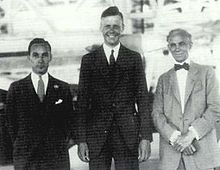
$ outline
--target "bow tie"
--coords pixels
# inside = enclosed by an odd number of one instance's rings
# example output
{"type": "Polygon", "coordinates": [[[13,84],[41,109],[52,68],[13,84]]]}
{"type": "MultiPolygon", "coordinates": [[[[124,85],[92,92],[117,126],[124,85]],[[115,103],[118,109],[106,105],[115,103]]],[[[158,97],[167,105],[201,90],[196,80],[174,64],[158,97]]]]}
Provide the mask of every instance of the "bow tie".
{"type": "Polygon", "coordinates": [[[189,64],[187,63],[182,64],[184,65],[176,64],[174,66],[175,71],[182,69],[189,70],[189,64]]]}

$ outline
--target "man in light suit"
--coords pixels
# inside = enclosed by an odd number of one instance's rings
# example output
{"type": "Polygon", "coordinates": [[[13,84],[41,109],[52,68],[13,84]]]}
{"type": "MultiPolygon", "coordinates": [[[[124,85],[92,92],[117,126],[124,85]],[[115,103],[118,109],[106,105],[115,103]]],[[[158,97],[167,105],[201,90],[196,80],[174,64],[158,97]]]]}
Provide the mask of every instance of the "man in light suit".
{"type": "Polygon", "coordinates": [[[79,156],[83,161],[88,162],[90,170],[110,170],[111,166],[112,158],[114,158],[115,166],[116,170],[139,170],[138,157],[140,162],[145,161],[150,155],[150,142],[152,139],[152,123],[151,123],[148,99],[148,94],[144,70],[142,64],[141,56],[136,52],[132,51],[121,44],[119,39],[124,27],[122,14],[116,6],[107,8],[102,14],[100,28],[104,38],[104,43],[96,50],[82,57],[79,84],[78,99],[79,127],[77,140],[79,151],[79,156]],[[134,106],[137,105],[138,111],[134,106]]]}
{"type": "Polygon", "coordinates": [[[12,83],[8,92],[6,104],[6,112],[7,124],[13,144],[13,159],[15,170],[66,170],[70,169],[69,157],[67,145],[69,139],[73,137],[73,131],[74,129],[72,99],[69,86],[68,84],[51,76],[48,72],[49,64],[52,58],[50,43],[40,38],[35,38],[30,43],[28,49],[29,54],[28,59],[32,67],[32,72],[25,78],[12,83]]]}
{"type": "Polygon", "coordinates": [[[154,123],[160,135],[160,170],[210,170],[220,165],[220,151],[217,144],[215,125],[215,121],[220,119],[220,99],[218,93],[218,86],[214,71],[212,67],[204,65],[200,65],[190,61],[189,52],[192,46],[191,35],[186,31],[182,29],[173,29],[167,37],[168,45],[169,50],[175,60],[175,67],[171,69],[167,72],[160,76],[158,82],[154,100],[152,116],[153,116],[154,123]]]}

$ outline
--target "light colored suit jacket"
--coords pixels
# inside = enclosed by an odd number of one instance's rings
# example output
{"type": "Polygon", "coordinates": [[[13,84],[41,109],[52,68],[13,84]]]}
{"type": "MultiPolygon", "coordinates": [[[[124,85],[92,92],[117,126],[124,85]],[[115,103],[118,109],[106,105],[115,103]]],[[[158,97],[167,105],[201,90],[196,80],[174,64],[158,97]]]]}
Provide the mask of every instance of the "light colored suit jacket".
{"type": "Polygon", "coordinates": [[[220,150],[217,145],[215,125],[215,121],[220,118],[220,99],[218,93],[218,84],[216,79],[214,70],[209,66],[201,65],[191,62],[187,78],[185,96],[185,110],[183,114],[181,110],[181,105],[176,73],[173,68],[167,72],[160,76],[157,86],[153,107],[153,111],[152,114],[154,123],[160,135],[160,158],[161,162],[160,167],[163,170],[176,170],[179,164],[181,157],[181,153],[177,152],[169,143],[169,139],[174,131],[177,130],[183,134],[187,132],[189,127],[193,126],[198,133],[200,140],[194,142],[197,152],[190,156],[182,155],[185,162],[186,166],[193,163],[197,168],[204,169],[220,166],[220,150]],[[190,163],[186,162],[190,160],[190,163]]]}

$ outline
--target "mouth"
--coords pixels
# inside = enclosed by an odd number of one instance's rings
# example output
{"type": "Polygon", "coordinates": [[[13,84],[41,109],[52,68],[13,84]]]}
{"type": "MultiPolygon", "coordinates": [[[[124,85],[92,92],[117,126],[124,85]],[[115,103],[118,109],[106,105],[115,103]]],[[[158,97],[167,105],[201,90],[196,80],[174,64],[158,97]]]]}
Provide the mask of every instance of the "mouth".
{"type": "Polygon", "coordinates": [[[120,34],[113,32],[115,33],[111,33],[105,34],[108,36],[106,37],[113,38],[120,36],[118,35],[120,34]]]}
{"type": "Polygon", "coordinates": [[[38,65],[38,68],[41,69],[45,68],[45,66],[43,65],[38,65]]]}
{"type": "Polygon", "coordinates": [[[175,55],[179,56],[184,54],[180,52],[176,52],[175,55]]]}

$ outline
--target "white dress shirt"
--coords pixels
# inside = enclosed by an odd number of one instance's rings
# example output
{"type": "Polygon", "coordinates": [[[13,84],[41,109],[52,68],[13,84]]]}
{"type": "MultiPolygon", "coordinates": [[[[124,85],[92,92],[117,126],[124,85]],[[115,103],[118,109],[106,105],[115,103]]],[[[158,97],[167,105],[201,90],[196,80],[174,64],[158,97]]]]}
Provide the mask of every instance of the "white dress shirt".
{"type": "MultiPolygon", "coordinates": [[[[184,106],[185,96],[186,83],[188,72],[189,71],[184,69],[180,69],[176,71],[177,80],[179,91],[181,103],[182,114],[184,114],[185,104],[184,106]]],[[[175,62],[175,64],[178,64],[183,65],[185,63],[189,64],[189,59],[185,60],[185,61],[181,63],[175,62]]]]}
{"type": "Polygon", "coordinates": [[[103,46],[104,52],[108,62],[110,65],[110,59],[111,51],[114,50],[113,56],[114,54],[115,61],[117,61],[119,51],[120,47],[120,43],[116,46],[113,48],[112,48],[108,46],[104,43],[103,46]]]}
{"type": "MultiPolygon", "coordinates": [[[[176,71],[177,80],[180,97],[181,103],[181,108],[182,114],[184,114],[185,104],[185,96],[186,84],[188,72],[189,71],[184,69],[180,69],[176,71]]],[[[172,134],[170,138],[171,145],[172,144],[173,144],[181,134],[181,132],[177,130],[175,130],[172,134]]],[[[199,136],[197,132],[193,126],[190,126],[188,130],[192,131],[196,137],[197,140],[199,140],[199,136]]],[[[190,64],[190,61],[188,57],[184,62],[180,63],[175,61],[175,64],[181,64],[181,65],[185,63],[190,64]]]]}
{"type": "MultiPolygon", "coordinates": [[[[32,72],[31,74],[31,78],[36,94],[37,92],[38,87],[39,75],[35,74],[37,73],[32,72]]],[[[45,89],[44,90],[46,94],[46,90],[48,85],[48,80],[49,78],[48,73],[43,74],[45,75],[41,75],[42,79],[44,83],[44,87],[45,89]]]]}

